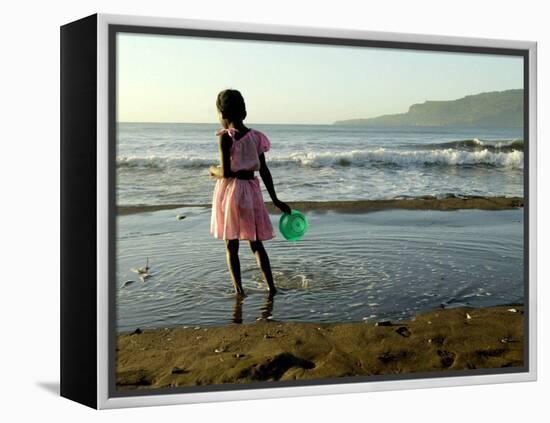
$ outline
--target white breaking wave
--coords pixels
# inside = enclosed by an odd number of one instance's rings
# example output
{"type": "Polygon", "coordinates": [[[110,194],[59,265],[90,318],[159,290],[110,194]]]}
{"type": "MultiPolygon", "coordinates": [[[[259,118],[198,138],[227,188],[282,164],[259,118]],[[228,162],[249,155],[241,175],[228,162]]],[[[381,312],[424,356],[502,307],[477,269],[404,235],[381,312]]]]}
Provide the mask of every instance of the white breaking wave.
{"type": "Polygon", "coordinates": [[[477,138],[462,140],[431,144],[417,145],[421,149],[425,150],[438,149],[448,149],[450,148],[459,150],[474,151],[480,151],[485,150],[502,152],[520,150],[518,151],[523,151],[524,143],[522,139],[506,140],[501,140],[483,141],[477,138]]]}
{"type": "Polygon", "coordinates": [[[309,153],[292,153],[289,158],[272,158],[272,161],[294,161],[306,166],[316,167],[333,166],[363,166],[371,164],[387,164],[399,166],[438,165],[443,166],[488,165],[498,167],[523,168],[523,151],[501,152],[492,152],[488,150],[476,151],[460,151],[453,149],[418,151],[396,151],[380,148],[375,150],[354,150],[347,152],[335,153],[331,152],[309,153]]]}
{"type": "Polygon", "coordinates": [[[117,167],[122,168],[149,168],[154,169],[177,168],[179,167],[184,168],[203,167],[215,164],[217,164],[216,159],[187,156],[163,156],[152,155],[148,156],[118,156],[116,160],[117,167]]]}
{"type": "MultiPolygon", "coordinates": [[[[424,166],[458,166],[481,165],[519,169],[523,169],[524,155],[522,151],[516,150],[507,152],[491,151],[487,149],[476,151],[462,151],[451,148],[443,149],[404,151],[389,150],[382,148],[371,150],[354,150],[343,152],[297,152],[284,156],[268,155],[267,161],[270,166],[300,166],[316,168],[343,166],[349,166],[390,165],[403,167],[424,166]]],[[[131,156],[117,156],[117,167],[122,168],[145,168],[150,169],[183,168],[200,168],[219,163],[217,158],[211,158],[187,156],[159,156],[154,155],[145,157],[131,156]]]]}

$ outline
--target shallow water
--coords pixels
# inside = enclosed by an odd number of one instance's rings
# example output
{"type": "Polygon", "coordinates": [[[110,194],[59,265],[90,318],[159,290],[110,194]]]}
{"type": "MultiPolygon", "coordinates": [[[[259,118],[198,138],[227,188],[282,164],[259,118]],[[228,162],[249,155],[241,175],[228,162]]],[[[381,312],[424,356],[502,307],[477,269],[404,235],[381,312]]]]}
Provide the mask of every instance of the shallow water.
{"type": "MultiPolygon", "coordinates": [[[[484,306],[523,302],[523,209],[500,211],[463,210],[450,212],[395,210],[358,214],[308,212],[309,231],[303,240],[293,243],[285,241],[277,231],[277,239],[265,242],[279,292],[271,302],[247,242],[242,242],[240,251],[243,285],[248,295],[242,302],[236,301],[227,269],[223,242],[209,235],[210,209],[190,208],[117,217],[117,321],[119,332],[150,327],[167,327],[183,325],[221,325],[233,322],[252,322],[262,317],[285,321],[316,322],[342,322],[408,318],[420,311],[436,308],[444,303],[450,306],[484,306]],[[151,277],[143,281],[130,269],[143,266],[147,256],[150,261],[151,277]],[[176,220],[177,213],[186,215],[185,220],[176,220]]],[[[272,222],[276,228],[279,216],[272,215],[272,222]]]]}

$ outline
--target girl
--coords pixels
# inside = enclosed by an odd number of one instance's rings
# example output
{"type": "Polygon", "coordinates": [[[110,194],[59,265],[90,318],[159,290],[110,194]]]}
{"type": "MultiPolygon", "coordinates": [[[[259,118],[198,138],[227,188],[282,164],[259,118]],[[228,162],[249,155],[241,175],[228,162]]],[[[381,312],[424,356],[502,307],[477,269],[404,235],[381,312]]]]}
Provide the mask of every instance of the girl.
{"type": "Polygon", "coordinates": [[[262,242],[275,236],[263,199],[258,178],[254,176],[254,172],[258,171],[275,206],[285,213],[290,213],[290,207],[277,198],[270,172],[266,164],[264,153],[270,149],[270,142],[263,133],[245,126],[243,122],[246,116],[245,103],[240,91],[228,89],[219,93],[216,103],[219,119],[223,128],[216,132],[219,137],[220,166],[211,166],[209,170],[210,176],[217,179],[214,189],[210,230],[214,237],[226,240],[227,262],[236,293],[244,297],[241,278],[239,255],[239,240],[247,240],[267,283],[271,295],[276,293],[268,256],[262,242]]]}

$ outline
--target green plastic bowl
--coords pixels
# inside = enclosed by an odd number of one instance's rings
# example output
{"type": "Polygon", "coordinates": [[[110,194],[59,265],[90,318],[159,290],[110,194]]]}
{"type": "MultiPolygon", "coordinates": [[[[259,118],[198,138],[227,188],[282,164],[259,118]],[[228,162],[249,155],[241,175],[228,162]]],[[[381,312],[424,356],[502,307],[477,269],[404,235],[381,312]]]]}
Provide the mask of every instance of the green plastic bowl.
{"type": "Polygon", "coordinates": [[[308,227],[308,223],[307,218],[303,214],[296,210],[292,209],[290,214],[283,213],[280,219],[279,224],[279,229],[281,233],[286,240],[292,241],[296,241],[302,238],[307,231],[308,227]]]}

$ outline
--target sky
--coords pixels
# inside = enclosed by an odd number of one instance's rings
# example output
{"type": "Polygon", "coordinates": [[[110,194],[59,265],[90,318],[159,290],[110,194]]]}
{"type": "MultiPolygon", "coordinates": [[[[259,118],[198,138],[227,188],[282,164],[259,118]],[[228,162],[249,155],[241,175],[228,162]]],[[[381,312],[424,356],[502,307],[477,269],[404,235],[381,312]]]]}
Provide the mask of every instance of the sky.
{"type": "Polygon", "coordinates": [[[222,90],[228,88],[238,89],[243,94],[247,107],[247,123],[275,123],[330,124],[337,120],[374,117],[379,115],[406,112],[410,105],[428,100],[451,100],[478,93],[523,88],[523,63],[521,57],[423,51],[240,40],[227,40],[199,37],[117,33],[117,118],[119,122],[178,122],[217,123],[216,96],[222,90]]]}

